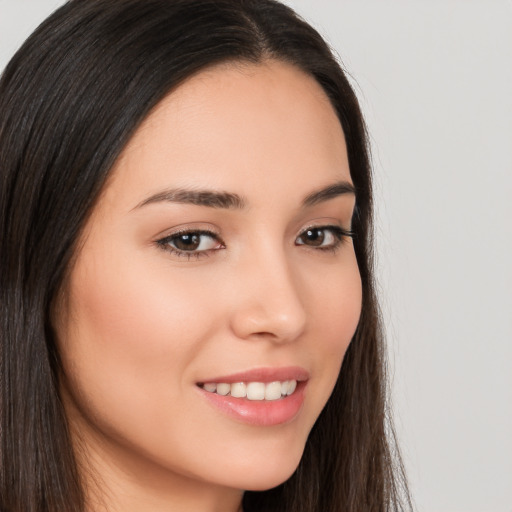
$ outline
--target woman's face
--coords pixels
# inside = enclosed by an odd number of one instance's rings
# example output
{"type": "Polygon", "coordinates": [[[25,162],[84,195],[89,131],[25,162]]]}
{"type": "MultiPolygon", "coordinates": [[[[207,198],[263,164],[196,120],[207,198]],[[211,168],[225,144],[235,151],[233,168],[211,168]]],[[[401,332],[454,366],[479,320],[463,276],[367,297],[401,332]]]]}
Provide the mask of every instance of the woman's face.
{"type": "Polygon", "coordinates": [[[86,226],[77,255],[56,314],[55,324],[63,368],[61,384],[65,408],[73,431],[94,470],[119,482],[125,477],[136,484],[169,486],[178,481],[182,490],[191,484],[234,489],[268,489],[286,480],[298,465],[308,434],[332,392],[346,350],[356,328],[361,309],[361,282],[351,239],[348,235],[355,201],[342,128],[325,94],[315,80],[288,64],[271,61],[260,65],[225,65],[196,75],[163,100],[137,131],[116,164],[110,179],[86,226]]]}

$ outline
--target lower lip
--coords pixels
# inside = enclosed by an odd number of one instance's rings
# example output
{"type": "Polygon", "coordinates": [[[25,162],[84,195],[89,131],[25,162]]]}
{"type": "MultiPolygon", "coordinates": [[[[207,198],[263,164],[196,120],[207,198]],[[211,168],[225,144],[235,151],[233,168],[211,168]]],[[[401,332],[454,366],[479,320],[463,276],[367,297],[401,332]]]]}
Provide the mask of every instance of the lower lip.
{"type": "Polygon", "coordinates": [[[304,400],[304,391],[306,386],[306,382],[298,382],[297,387],[293,394],[277,400],[268,401],[264,400],[253,401],[246,398],[236,398],[228,395],[224,396],[205,391],[201,388],[198,388],[209,402],[224,413],[239,421],[252,425],[259,426],[271,426],[283,424],[290,422],[297,416],[302,407],[304,400]]]}

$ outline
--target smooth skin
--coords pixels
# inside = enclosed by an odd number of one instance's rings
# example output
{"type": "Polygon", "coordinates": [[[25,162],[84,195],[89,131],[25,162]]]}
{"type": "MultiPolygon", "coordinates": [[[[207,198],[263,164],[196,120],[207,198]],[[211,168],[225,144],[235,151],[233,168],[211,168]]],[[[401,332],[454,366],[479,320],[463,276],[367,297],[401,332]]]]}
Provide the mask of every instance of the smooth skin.
{"type": "Polygon", "coordinates": [[[351,238],[337,231],[349,231],[356,196],[349,192],[304,205],[304,198],[333,184],[351,181],[343,131],[329,100],[315,80],[289,64],[269,60],[262,64],[228,64],[198,73],[165,98],[142,124],[121,155],[85,229],[71,270],[55,307],[53,319],[62,361],[61,392],[87,489],[89,512],[236,512],[245,489],[264,490],[284,482],[296,470],[309,432],[333,390],[348,345],[358,324],[361,307],[361,281],[351,238]],[[303,406],[293,419],[277,426],[255,426],[235,419],[210,404],[197,384],[214,377],[254,369],[299,366],[309,373],[303,406]],[[169,190],[224,192],[235,195],[244,205],[200,205],[170,200],[169,190]]]}

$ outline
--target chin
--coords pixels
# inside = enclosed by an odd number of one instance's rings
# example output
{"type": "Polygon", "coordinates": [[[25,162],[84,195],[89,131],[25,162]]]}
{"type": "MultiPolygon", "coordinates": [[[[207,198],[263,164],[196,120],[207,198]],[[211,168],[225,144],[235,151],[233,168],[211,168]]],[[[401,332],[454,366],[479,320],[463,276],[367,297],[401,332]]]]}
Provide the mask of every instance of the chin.
{"type": "Polygon", "coordinates": [[[249,491],[264,491],[278,486],[288,480],[293,474],[299,465],[303,451],[293,457],[289,453],[287,456],[274,458],[269,456],[263,458],[266,459],[259,464],[254,464],[241,470],[237,470],[234,476],[237,481],[237,488],[249,491]]]}
{"type": "Polygon", "coordinates": [[[280,485],[288,480],[293,474],[298,466],[295,466],[291,471],[283,472],[279,474],[267,475],[263,476],[260,478],[252,478],[244,488],[244,490],[249,491],[265,491],[271,489],[280,485]]]}

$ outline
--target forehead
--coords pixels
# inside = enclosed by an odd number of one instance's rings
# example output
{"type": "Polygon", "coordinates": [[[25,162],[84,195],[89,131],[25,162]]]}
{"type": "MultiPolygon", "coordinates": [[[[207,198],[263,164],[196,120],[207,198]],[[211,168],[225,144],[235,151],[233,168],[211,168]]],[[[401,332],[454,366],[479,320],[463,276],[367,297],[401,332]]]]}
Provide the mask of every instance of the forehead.
{"type": "Polygon", "coordinates": [[[200,73],[188,80],[162,100],[142,124],[126,147],[114,168],[111,185],[118,189],[129,188],[136,191],[158,192],[158,187],[167,186],[201,187],[232,189],[244,196],[249,196],[256,190],[268,189],[271,182],[277,191],[280,181],[286,190],[292,183],[298,194],[304,195],[309,189],[342,179],[350,181],[350,176],[343,133],[337,116],[327,96],[315,79],[290,64],[276,61],[269,61],[259,64],[224,64],[200,73]]]}

